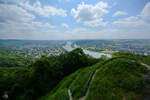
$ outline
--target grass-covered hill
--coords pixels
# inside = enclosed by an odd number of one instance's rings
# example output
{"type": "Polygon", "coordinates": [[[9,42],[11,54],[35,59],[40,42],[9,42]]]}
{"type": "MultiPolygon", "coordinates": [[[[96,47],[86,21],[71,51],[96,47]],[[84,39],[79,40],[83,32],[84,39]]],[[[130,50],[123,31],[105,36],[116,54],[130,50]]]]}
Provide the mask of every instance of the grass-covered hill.
{"type": "MultiPolygon", "coordinates": [[[[140,63],[142,57],[140,56],[135,56],[131,54],[119,53],[115,54],[114,53],[114,58],[107,60],[99,61],[99,63],[95,64],[95,65],[80,69],[64,78],[52,91],[48,93],[44,96],[37,100],[145,100],[145,96],[148,91],[145,90],[146,87],[148,83],[147,80],[144,79],[143,74],[144,74],[148,73],[148,69],[144,66],[143,67],[140,63]]],[[[146,63],[148,58],[143,57],[143,58],[146,63]]]]}
{"type": "Polygon", "coordinates": [[[39,59],[34,62],[23,67],[0,67],[0,100],[3,100],[4,94],[7,94],[8,96],[7,100],[150,100],[149,96],[150,91],[147,91],[148,82],[147,79],[149,77],[149,73],[148,68],[150,64],[150,56],[142,56],[136,55],[129,53],[124,53],[118,52],[113,54],[113,58],[109,59],[103,56],[102,58],[96,59],[84,54],[83,49],[78,48],[70,52],[66,52],[60,55],[56,56],[47,57],[43,56],[39,59]]]}

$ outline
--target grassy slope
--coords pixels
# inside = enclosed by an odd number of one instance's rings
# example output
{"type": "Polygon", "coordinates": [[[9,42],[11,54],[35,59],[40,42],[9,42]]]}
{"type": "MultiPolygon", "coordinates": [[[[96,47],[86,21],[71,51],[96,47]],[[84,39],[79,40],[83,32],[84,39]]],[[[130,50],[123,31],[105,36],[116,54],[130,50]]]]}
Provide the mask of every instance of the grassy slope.
{"type": "Polygon", "coordinates": [[[124,97],[125,99],[126,100],[138,100],[142,99],[142,91],[145,85],[145,81],[142,76],[142,73],[146,72],[146,68],[142,66],[141,66],[135,62],[131,61],[132,60],[123,59],[119,58],[121,59],[116,59],[104,65],[102,69],[97,73],[92,84],[89,94],[86,100],[122,100],[124,97]]]}
{"type": "Polygon", "coordinates": [[[76,100],[85,95],[85,94],[87,90],[91,79],[96,69],[100,67],[100,65],[102,62],[102,61],[93,66],[87,67],[82,70],[81,71],[78,76],[76,80],[72,82],[71,87],[71,92],[74,100],[76,100]]]}
{"type": "Polygon", "coordinates": [[[103,64],[97,64],[92,67],[89,67],[81,69],[70,75],[60,82],[60,83],[55,89],[45,96],[44,96],[38,100],[69,100],[69,96],[68,95],[67,90],[71,83],[71,89],[73,97],[75,100],[80,97],[81,97],[85,94],[89,81],[92,72],[96,69],[100,67],[102,67],[102,71],[101,69],[96,75],[94,79],[88,96],[86,99],[89,100],[121,100],[124,98],[126,98],[126,100],[142,100],[142,95],[143,89],[146,83],[142,76],[142,73],[145,73],[147,69],[146,68],[131,60],[127,60],[127,58],[120,58],[112,60],[111,60],[108,62],[104,64],[106,65],[101,66],[99,66],[103,64]],[[74,80],[76,76],[77,78],[78,79],[74,80]]]}
{"type": "Polygon", "coordinates": [[[136,61],[145,63],[146,64],[150,65],[150,56],[149,56],[135,55],[131,53],[117,52],[116,52],[112,54],[114,58],[115,57],[124,57],[136,60],[136,61]]]}
{"type": "Polygon", "coordinates": [[[66,77],[59,83],[55,89],[54,89],[49,93],[45,96],[44,96],[38,100],[69,100],[68,92],[67,92],[69,87],[72,82],[77,76],[78,74],[82,69],[79,70],[72,74],[66,77]]]}

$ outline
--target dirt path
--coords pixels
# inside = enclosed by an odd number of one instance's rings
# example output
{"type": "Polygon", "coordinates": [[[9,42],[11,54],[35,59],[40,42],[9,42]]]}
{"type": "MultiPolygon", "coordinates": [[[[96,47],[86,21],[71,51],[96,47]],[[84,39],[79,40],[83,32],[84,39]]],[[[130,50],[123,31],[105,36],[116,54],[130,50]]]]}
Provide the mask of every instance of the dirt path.
{"type": "Polygon", "coordinates": [[[79,75],[78,74],[74,80],[73,80],[68,89],[69,100],[74,100],[72,98],[72,94],[70,89],[73,82],[73,81],[77,80],[77,79],[79,75]]]}
{"type": "Polygon", "coordinates": [[[86,95],[78,99],[81,100],[85,100],[88,95],[90,91],[91,85],[94,79],[96,74],[100,69],[97,69],[92,77],[92,78],[89,85],[87,90],[86,95]]]}
{"type": "MultiPolygon", "coordinates": [[[[97,69],[92,77],[92,78],[89,85],[86,93],[85,96],[84,96],[78,99],[81,100],[85,100],[87,97],[90,91],[91,85],[94,79],[96,74],[100,69],[97,69]]],[[[74,100],[72,98],[72,94],[70,89],[71,85],[70,86],[68,89],[69,100],[74,100]]],[[[150,70],[150,66],[142,62],[140,64],[148,68],[148,70],[150,70]]],[[[150,100],[150,96],[149,95],[145,95],[145,96],[144,100],[150,100]]],[[[150,80],[150,73],[145,75],[144,76],[150,80]]],[[[146,89],[150,89],[150,85],[148,85],[146,89]]],[[[75,80],[76,80],[78,76],[77,76],[75,80]]]]}
{"type": "MultiPolygon", "coordinates": [[[[150,94],[149,96],[150,90],[150,85],[149,83],[144,90],[148,92],[144,95],[144,100],[150,100],[150,94]]],[[[150,73],[150,72],[148,73],[143,75],[144,78],[149,81],[150,84],[150,73]]],[[[148,68],[148,70],[150,70],[150,66],[142,62],[140,64],[148,68]]]]}
{"type": "Polygon", "coordinates": [[[148,68],[148,70],[150,70],[150,66],[142,62],[140,64],[148,68]]]}
{"type": "MultiPolygon", "coordinates": [[[[88,89],[85,96],[82,97],[78,100],[85,100],[87,97],[90,91],[91,85],[93,81],[96,74],[100,69],[97,69],[92,77],[92,78],[89,85],[88,89]]],[[[146,64],[141,62],[141,66],[142,65],[148,68],[148,70],[150,70],[150,66],[146,64]]],[[[150,100],[150,96],[145,96],[144,100],[150,100]]],[[[149,72],[148,77],[150,80],[150,74],[149,72]]],[[[146,86],[150,89],[150,85],[146,86]]]]}
{"type": "Polygon", "coordinates": [[[72,100],[72,94],[70,88],[68,90],[69,100],[72,100]]]}

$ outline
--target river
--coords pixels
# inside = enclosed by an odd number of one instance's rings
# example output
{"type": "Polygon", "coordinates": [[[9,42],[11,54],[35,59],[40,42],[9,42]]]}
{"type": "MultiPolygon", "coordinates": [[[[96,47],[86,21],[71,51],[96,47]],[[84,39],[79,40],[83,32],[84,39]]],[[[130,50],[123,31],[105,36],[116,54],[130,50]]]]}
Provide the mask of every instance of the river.
{"type": "MultiPolygon", "coordinates": [[[[87,54],[95,58],[99,58],[103,55],[104,55],[108,58],[111,58],[113,56],[110,54],[108,54],[100,52],[96,52],[88,50],[82,48],[85,54],[87,54]]],[[[80,47],[75,44],[72,46],[72,42],[67,42],[63,47],[64,49],[68,51],[72,51],[74,49],[80,47]]]]}

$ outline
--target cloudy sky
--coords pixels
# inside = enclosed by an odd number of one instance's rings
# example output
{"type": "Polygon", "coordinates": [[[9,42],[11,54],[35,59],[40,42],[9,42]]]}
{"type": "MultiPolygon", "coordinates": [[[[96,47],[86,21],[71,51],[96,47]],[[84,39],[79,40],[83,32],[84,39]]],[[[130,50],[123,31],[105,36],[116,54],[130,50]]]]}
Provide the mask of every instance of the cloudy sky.
{"type": "Polygon", "coordinates": [[[71,39],[112,39],[143,38],[150,38],[150,0],[0,0],[0,39],[12,39],[47,40],[71,39]]]}

